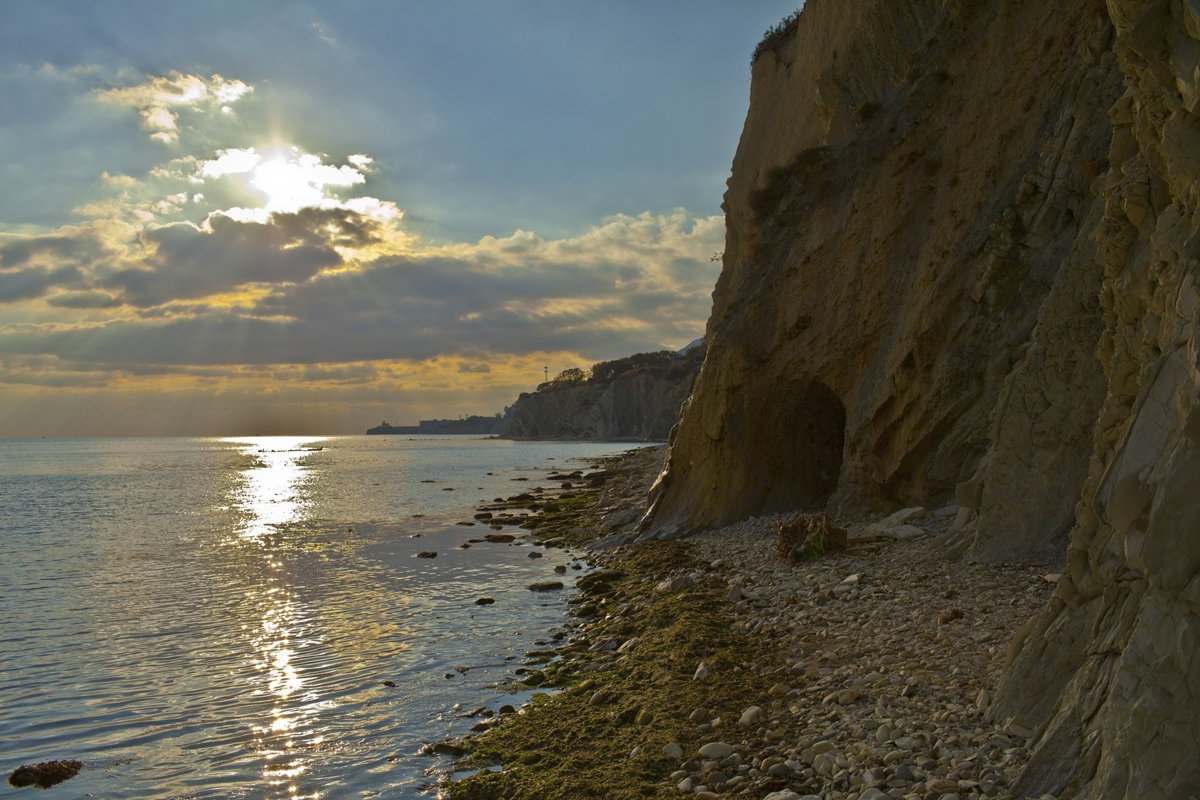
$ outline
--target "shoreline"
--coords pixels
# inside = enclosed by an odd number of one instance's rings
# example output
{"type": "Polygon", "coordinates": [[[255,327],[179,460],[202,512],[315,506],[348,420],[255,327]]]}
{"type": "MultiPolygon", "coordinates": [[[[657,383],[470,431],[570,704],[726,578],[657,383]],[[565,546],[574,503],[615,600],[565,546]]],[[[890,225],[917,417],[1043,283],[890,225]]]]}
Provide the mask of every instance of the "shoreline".
{"type": "MultiPolygon", "coordinates": [[[[776,524],[789,514],[754,518],[683,539],[588,551],[586,559],[599,568],[580,577],[568,624],[552,636],[554,648],[531,655],[517,689],[556,688],[441,752],[459,758],[437,788],[447,798],[662,797],[881,800],[888,798],[1013,798],[1010,787],[1028,759],[1028,731],[1015,721],[987,719],[987,707],[1014,634],[1047,601],[1055,579],[1044,565],[970,565],[943,559],[937,541],[952,516],[911,510],[883,520],[847,524],[848,547],[796,565],[778,556],[776,524]],[[457,781],[448,777],[479,770],[457,781]]],[[[635,525],[666,448],[650,447],[607,458],[549,512],[542,510],[528,535],[546,544],[582,548],[635,525]]]]}

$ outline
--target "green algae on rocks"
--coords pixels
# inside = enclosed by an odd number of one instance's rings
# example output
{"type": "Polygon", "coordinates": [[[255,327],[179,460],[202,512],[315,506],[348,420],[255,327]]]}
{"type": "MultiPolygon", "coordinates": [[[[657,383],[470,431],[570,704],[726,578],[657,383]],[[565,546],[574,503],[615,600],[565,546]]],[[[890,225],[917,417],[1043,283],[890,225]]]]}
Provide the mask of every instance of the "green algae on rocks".
{"type": "MultiPolygon", "coordinates": [[[[694,557],[687,541],[658,541],[599,556],[605,568],[581,577],[573,612],[582,621],[576,639],[556,652],[562,658],[527,676],[524,685],[562,687],[557,695],[541,695],[526,709],[462,743],[470,754],[456,766],[479,771],[446,787],[444,796],[462,800],[677,797],[678,791],[666,778],[705,743],[705,729],[696,719],[733,725],[748,698],[767,697],[774,655],[765,642],[736,629],[727,587],[714,571],[694,557]]],[[[536,529],[581,542],[600,533],[600,511],[596,488],[573,493],[553,515],[543,515],[536,529]]]]}
{"type": "Polygon", "coordinates": [[[12,772],[8,779],[9,784],[15,787],[37,786],[44,789],[56,785],[77,775],[85,767],[81,761],[68,759],[43,762],[32,765],[22,765],[12,772]]]}

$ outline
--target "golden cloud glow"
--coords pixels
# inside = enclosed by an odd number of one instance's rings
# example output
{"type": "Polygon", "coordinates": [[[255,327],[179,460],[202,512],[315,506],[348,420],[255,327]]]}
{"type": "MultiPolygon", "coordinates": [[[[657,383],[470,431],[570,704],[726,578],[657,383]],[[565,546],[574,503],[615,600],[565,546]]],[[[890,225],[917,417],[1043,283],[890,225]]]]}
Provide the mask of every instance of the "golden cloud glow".
{"type": "Polygon", "coordinates": [[[389,361],[250,367],[197,367],[162,375],[125,372],[82,373],[58,369],[44,361],[23,366],[0,359],[6,403],[0,410],[0,430],[21,430],[22,434],[85,435],[98,418],[109,421],[110,435],[211,434],[219,430],[231,435],[306,433],[358,433],[386,418],[396,424],[414,424],[419,420],[498,412],[521,392],[540,384],[545,366],[554,374],[570,366],[587,366],[590,362],[574,353],[540,352],[513,357],[480,359],[453,357],[416,361],[389,361]],[[40,427],[53,419],[53,427],[40,427]]]}
{"type": "Polygon", "coordinates": [[[151,139],[169,144],[177,142],[179,137],[177,112],[173,108],[207,105],[218,105],[226,114],[232,111],[231,104],[253,90],[253,87],[239,80],[228,81],[217,74],[207,78],[172,71],[164,76],[153,76],[143,84],[97,91],[100,101],[135,108],[141,114],[144,128],[150,132],[151,139]]]}
{"type": "Polygon", "coordinates": [[[0,435],[57,434],[356,433],[384,418],[400,423],[497,411],[541,382],[544,374],[645,350],[682,346],[702,332],[717,267],[709,261],[725,235],[721,217],[694,218],[686,212],[611,216],[575,236],[548,239],[526,230],[451,245],[424,242],[405,229],[405,215],[394,202],[366,194],[377,164],[361,151],[333,158],[289,144],[213,147],[224,135],[247,136],[220,113],[253,90],[247,83],[172,72],[132,86],[98,92],[100,101],[137,110],[151,138],[180,147],[141,175],[102,170],[74,210],[84,221],[50,230],[0,230],[0,392],[0,435]]]}

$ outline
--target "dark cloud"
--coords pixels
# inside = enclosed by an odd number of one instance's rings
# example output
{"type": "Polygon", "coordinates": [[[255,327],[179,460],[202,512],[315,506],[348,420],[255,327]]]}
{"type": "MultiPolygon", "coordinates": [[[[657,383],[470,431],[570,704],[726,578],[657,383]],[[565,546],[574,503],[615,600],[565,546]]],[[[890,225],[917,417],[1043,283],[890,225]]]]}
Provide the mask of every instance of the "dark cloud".
{"type": "Polygon", "coordinates": [[[75,264],[92,262],[104,254],[104,248],[94,236],[85,232],[79,232],[72,235],[57,234],[37,237],[12,238],[0,245],[0,267],[10,269],[21,267],[46,260],[51,260],[56,263],[69,262],[75,264]]]}
{"type": "Polygon", "coordinates": [[[308,209],[292,214],[274,214],[267,223],[237,221],[222,215],[214,215],[207,230],[183,223],[148,229],[141,236],[148,253],[140,265],[113,272],[99,283],[104,288],[120,292],[128,304],[145,308],[180,300],[198,299],[232,290],[250,283],[286,284],[303,282],[324,270],[342,263],[335,247],[362,247],[379,240],[378,223],[344,209],[308,209]]]}
{"type": "MultiPolygon", "coordinates": [[[[616,277],[627,270],[621,266],[583,266],[566,264],[538,264],[521,268],[499,268],[461,260],[433,258],[429,259],[398,259],[364,272],[329,275],[306,284],[283,288],[265,300],[257,311],[265,315],[287,316],[320,336],[311,349],[322,352],[337,343],[377,357],[419,359],[456,353],[489,354],[569,349],[603,356],[630,347],[659,347],[658,331],[651,325],[629,325],[632,297],[617,288],[616,277]]],[[[670,302],[686,306],[695,317],[695,298],[674,295],[670,302]]]]}
{"type": "Polygon", "coordinates": [[[46,303],[54,307],[74,309],[96,309],[113,308],[121,305],[121,301],[109,293],[98,291],[79,291],[60,294],[49,298],[46,303]]]}
{"type": "Polygon", "coordinates": [[[9,303],[41,297],[54,287],[79,287],[82,277],[78,269],[72,266],[65,266],[54,269],[43,267],[34,267],[11,272],[0,272],[0,303],[9,303]]]}
{"type": "MultiPolygon", "coordinates": [[[[366,249],[385,241],[387,234],[376,221],[346,209],[307,209],[295,214],[275,214],[265,224],[214,216],[208,229],[182,224],[148,229],[141,235],[142,256],[94,280],[66,268],[54,273],[39,267],[6,274],[12,296],[33,297],[61,288],[48,301],[57,308],[100,310],[121,303],[135,307],[138,314],[79,329],[13,329],[0,335],[0,353],[58,355],[72,363],[139,374],[236,366],[305,365],[322,370],[350,364],[346,373],[286,373],[289,381],[367,382],[376,378],[358,366],[373,361],[424,361],[443,357],[493,361],[535,352],[569,352],[594,361],[692,340],[702,330],[716,265],[687,254],[707,251],[720,225],[680,218],[618,217],[574,240],[547,241],[519,232],[510,238],[380,257],[366,267],[345,265],[337,248],[366,249]],[[249,284],[270,287],[265,297],[248,294],[242,303],[211,305],[205,299],[249,284]]],[[[52,247],[67,250],[72,242],[60,238],[52,247]]]]}
{"type": "Polygon", "coordinates": [[[80,290],[88,288],[88,276],[97,264],[102,264],[110,254],[92,233],[80,230],[36,237],[11,237],[0,241],[0,304],[40,298],[57,289],[80,290]]]}

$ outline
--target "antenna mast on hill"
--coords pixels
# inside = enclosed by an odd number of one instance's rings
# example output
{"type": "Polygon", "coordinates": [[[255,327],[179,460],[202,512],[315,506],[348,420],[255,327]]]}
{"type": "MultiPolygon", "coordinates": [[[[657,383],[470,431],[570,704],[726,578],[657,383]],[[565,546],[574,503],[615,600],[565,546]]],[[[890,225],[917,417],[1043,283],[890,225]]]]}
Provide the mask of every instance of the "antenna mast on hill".
{"type": "Polygon", "coordinates": [[[548,366],[544,366],[544,382],[548,382],[548,366]]]}

